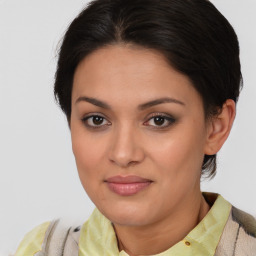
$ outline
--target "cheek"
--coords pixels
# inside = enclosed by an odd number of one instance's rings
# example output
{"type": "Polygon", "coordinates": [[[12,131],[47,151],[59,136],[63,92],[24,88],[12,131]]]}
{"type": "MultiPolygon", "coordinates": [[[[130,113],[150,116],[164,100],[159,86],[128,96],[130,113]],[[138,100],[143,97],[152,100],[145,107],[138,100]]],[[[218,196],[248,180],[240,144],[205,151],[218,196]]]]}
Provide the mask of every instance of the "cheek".
{"type": "Polygon", "coordinates": [[[79,125],[74,125],[71,130],[72,140],[72,147],[73,151],[76,161],[78,171],[82,182],[84,178],[90,176],[94,175],[99,172],[98,171],[100,163],[102,163],[102,159],[104,148],[104,143],[101,139],[101,143],[99,143],[97,139],[89,134],[84,132],[84,127],[79,127],[79,125]]]}
{"type": "Polygon", "coordinates": [[[73,151],[75,158],[78,172],[80,180],[87,194],[93,202],[97,202],[98,198],[104,196],[100,193],[97,192],[100,191],[101,181],[105,180],[102,172],[102,169],[104,169],[102,165],[103,161],[102,160],[102,153],[103,147],[100,147],[101,143],[96,143],[92,140],[91,136],[79,135],[75,133],[72,137],[72,145],[73,151]]]}
{"type": "Polygon", "coordinates": [[[160,171],[164,172],[162,176],[176,181],[179,177],[184,179],[193,174],[196,178],[201,171],[201,166],[203,159],[204,155],[203,151],[204,147],[204,140],[202,136],[203,132],[202,127],[198,126],[192,127],[190,124],[189,129],[181,127],[174,132],[169,134],[165,137],[159,138],[160,139],[153,143],[150,148],[152,149],[150,154],[155,163],[160,171]]]}
{"type": "Polygon", "coordinates": [[[98,149],[97,151],[97,146],[94,146],[90,145],[88,141],[85,141],[80,139],[78,140],[73,140],[72,144],[73,150],[74,155],[78,166],[84,169],[90,170],[98,162],[100,157],[100,153],[98,149]]]}

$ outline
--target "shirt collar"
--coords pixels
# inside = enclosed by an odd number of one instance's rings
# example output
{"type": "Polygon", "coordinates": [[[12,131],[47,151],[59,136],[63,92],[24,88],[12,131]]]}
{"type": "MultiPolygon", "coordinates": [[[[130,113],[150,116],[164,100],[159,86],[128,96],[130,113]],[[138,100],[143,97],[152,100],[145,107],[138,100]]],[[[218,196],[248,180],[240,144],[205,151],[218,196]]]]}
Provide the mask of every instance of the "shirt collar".
{"type": "MultiPolygon", "coordinates": [[[[203,193],[206,201],[213,204],[207,215],[203,219],[184,239],[165,251],[154,256],[187,256],[191,255],[204,256],[213,256],[229,216],[231,208],[231,204],[228,202],[220,195],[212,193],[203,193]]],[[[82,226],[79,244],[79,256],[99,255],[110,256],[128,256],[128,254],[123,251],[119,252],[115,233],[111,222],[96,209],[95,209],[88,221],[82,226]]]]}

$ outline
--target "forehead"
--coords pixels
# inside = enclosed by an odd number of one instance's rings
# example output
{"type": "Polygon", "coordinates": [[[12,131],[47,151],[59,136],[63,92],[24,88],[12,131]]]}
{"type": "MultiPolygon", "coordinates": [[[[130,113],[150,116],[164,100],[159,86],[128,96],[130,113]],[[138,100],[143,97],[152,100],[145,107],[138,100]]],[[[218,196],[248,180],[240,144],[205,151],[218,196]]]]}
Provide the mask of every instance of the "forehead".
{"type": "Polygon", "coordinates": [[[116,45],[106,47],[95,51],[82,60],[78,66],[75,73],[74,78],[72,96],[72,101],[74,101],[79,97],[83,96],[96,97],[124,102],[126,100],[135,102],[139,102],[149,100],[158,97],[167,97],[165,96],[175,97],[182,101],[187,101],[200,100],[200,96],[194,88],[188,77],[178,72],[170,65],[162,54],[155,50],[116,45]]]}

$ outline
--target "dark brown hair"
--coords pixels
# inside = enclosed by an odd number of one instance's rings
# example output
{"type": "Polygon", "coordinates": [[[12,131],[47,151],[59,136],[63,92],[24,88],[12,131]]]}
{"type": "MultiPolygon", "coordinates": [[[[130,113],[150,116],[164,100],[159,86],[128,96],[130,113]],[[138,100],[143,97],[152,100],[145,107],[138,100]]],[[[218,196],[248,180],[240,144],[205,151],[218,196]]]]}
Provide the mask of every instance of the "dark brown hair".
{"type": "MultiPolygon", "coordinates": [[[[132,44],[159,51],[164,55],[172,67],[189,77],[194,86],[201,96],[203,101],[206,118],[214,116],[228,98],[237,102],[242,84],[242,77],[240,68],[239,45],[235,31],[223,15],[207,0],[96,0],[89,3],[87,7],[74,19],[67,30],[60,48],[54,88],[55,96],[61,108],[64,112],[69,123],[71,114],[71,96],[74,72],[81,60],[94,51],[102,47],[113,44],[132,44]]],[[[216,155],[206,155],[202,164],[202,173],[212,178],[216,171],[216,155]]]]}

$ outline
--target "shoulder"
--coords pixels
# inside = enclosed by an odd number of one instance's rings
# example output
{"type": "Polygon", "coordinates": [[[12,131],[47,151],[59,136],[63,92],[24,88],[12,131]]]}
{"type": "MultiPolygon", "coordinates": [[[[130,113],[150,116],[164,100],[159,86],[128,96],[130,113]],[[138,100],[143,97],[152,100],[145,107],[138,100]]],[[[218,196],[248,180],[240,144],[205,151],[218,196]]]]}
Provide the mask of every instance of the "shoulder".
{"type": "Polygon", "coordinates": [[[231,211],[223,232],[221,238],[215,254],[217,256],[221,255],[234,256],[244,255],[253,256],[255,255],[256,247],[256,219],[251,215],[233,206],[232,205],[231,211]]]}
{"type": "Polygon", "coordinates": [[[17,250],[15,254],[15,256],[25,256],[23,255],[31,256],[42,249],[42,245],[47,232],[47,231],[51,225],[51,222],[49,221],[37,226],[25,235],[17,250]]]}
{"type": "Polygon", "coordinates": [[[74,226],[68,226],[66,222],[59,219],[48,222],[46,222],[36,227],[26,235],[20,244],[16,252],[15,256],[46,256],[71,255],[69,256],[75,255],[74,253],[78,251],[78,245],[80,234],[80,227],[74,226]]]}
{"type": "MultiPolygon", "coordinates": [[[[239,227],[243,229],[246,234],[256,239],[256,219],[251,215],[233,206],[231,211],[232,219],[239,227]]],[[[255,241],[256,243],[256,240],[255,241]]]]}

